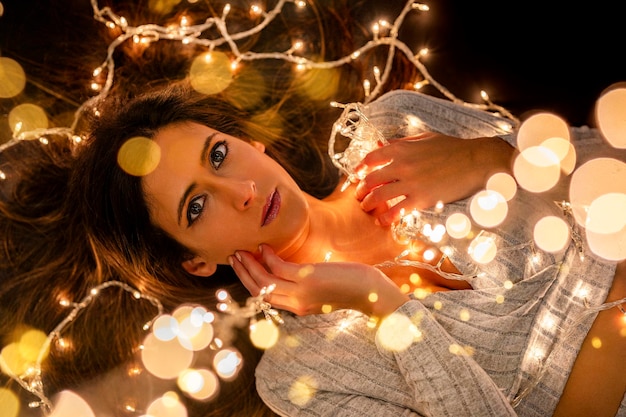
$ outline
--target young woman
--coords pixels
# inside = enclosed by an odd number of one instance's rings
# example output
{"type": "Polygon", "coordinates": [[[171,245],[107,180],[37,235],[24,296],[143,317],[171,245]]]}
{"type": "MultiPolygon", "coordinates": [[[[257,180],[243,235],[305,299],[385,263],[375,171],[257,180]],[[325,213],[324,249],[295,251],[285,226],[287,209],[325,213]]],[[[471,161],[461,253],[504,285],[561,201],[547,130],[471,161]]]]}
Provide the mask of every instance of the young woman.
{"type": "MultiPolygon", "coordinates": [[[[303,192],[288,172],[269,156],[271,145],[245,131],[245,123],[236,123],[236,114],[181,85],[134,99],[117,111],[107,110],[94,129],[92,138],[78,154],[74,193],[86,219],[85,226],[96,248],[105,247],[119,265],[150,266],[150,274],[173,280],[177,270],[211,280],[220,266],[230,264],[253,296],[272,284],[276,287],[266,299],[276,307],[304,317],[287,316],[280,343],[266,352],[257,370],[257,388],[268,405],[279,414],[388,415],[507,415],[543,415],[559,410],[582,409],[601,416],[623,413],[624,375],[619,357],[624,352],[617,307],[599,314],[592,330],[592,313],[585,317],[586,305],[602,309],[604,304],[624,297],[623,265],[610,264],[585,252],[584,262],[574,241],[557,254],[542,252],[532,245],[532,227],[544,215],[563,216],[554,202],[522,192],[511,201],[507,221],[491,231],[500,249],[494,260],[485,264],[471,260],[468,240],[449,242],[446,251],[430,261],[435,270],[422,260],[420,244],[413,242],[413,254],[404,262],[397,259],[406,246],[399,243],[387,227],[380,227],[362,206],[375,189],[360,188],[361,204],[350,190],[337,190],[321,200],[303,192]],[[155,169],[141,176],[126,174],[118,164],[117,153],[129,138],[149,137],[161,151],[155,169]],[[395,312],[413,321],[395,332],[414,332],[414,340],[400,349],[389,348],[381,335],[386,326],[371,330],[370,320],[396,316],[395,312]],[[602,395],[607,402],[595,403],[580,394],[585,378],[612,376],[587,395],[602,395]],[[601,337],[606,349],[590,352],[585,338],[601,337]],[[595,361],[604,365],[594,372],[582,371],[595,361]],[[555,328],[542,328],[546,316],[552,318],[555,328]],[[585,297],[577,296],[576,286],[586,287],[585,297]],[[430,294],[422,300],[415,300],[416,294],[430,294]]],[[[425,151],[432,162],[445,155],[449,164],[440,177],[423,176],[438,199],[446,203],[477,191],[492,172],[508,171],[513,148],[492,135],[507,133],[499,128],[500,119],[415,93],[394,92],[369,106],[370,118],[383,132],[392,125],[401,136],[413,134],[410,123],[401,124],[395,117],[413,116],[422,121],[420,128],[441,132],[407,143],[425,151]],[[463,185],[446,188],[448,180],[466,174],[463,185]],[[446,133],[480,137],[472,140],[455,139],[446,133]]],[[[467,201],[446,205],[444,211],[423,211],[424,219],[441,223],[451,214],[465,208],[467,201]]]]}
{"type": "MultiPolygon", "coordinates": [[[[492,136],[504,134],[489,117],[419,97],[388,96],[370,108],[370,116],[389,137],[418,135],[407,126],[399,130],[396,115],[438,115],[424,129],[444,133],[420,140],[396,142],[370,155],[394,154],[394,162],[368,176],[357,190],[338,191],[339,175],[328,159],[322,157],[331,118],[312,97],[263,93],[252,103],[240,100],[237,88],[211,98],[177,86],[104,108],[88,143],[75,147],[61,141],[46,148],[33,141],[3,151],[2,226],[3,251],[0,298],[3,344],[13,341],[24,327],[51,331],[68,315],[64,300],[81,300],[96,285],[114,278],[162,301],[167,311],[186,301],[214,305],[213,289],[227,287],[237,296],[242,288],[230,274],[230,265],[253,296],[269,284],[277,285],[267,301],[300,317],[286,314],[280,343],[266,352],[257,372],[257,389],[272,410],[281,415],[514,415],[574,414],[571,409],[594,415],[624,414],[622,369],[613,349],[623,353],[623,338],[614,340],[616,307],[599,314],[591,329],[593,313],[583,317],[585,302],[596,307],[624,296],[622,269],[587,256],[588,263],[578,264],[573,245],[557,255],[542,257],[540,266],[526,264],[534,253],[528,244],[531,219],[555,207],[521,196],[514,215],[497,235],[514,248],[478,270],[460,241],[449,259],[439,257],[443,273],[434,273],[428,266],[395,260],[406,247],[394,240],[387,226],[399,213],[386,211],[377,193],[416,177],[428,184],[400,186],[407,210],[431,207],[435,201],[453,202],[481,188],[490,172],[508,170],[512,149],[492,136]],[[139,135],[160,145],[162,159],[154,171],[142,176],[129,175],[117,165],[118,151],[127,139],[139,135]],[[392,349],[384,335],[388,325],[369,328],[370,318],[396,317],[396,312],[412,319],[407,349],[392,349]],[[564,321],[556,327],[568,330],[554,335],[537,325],[546,317],[564,321]],[[579,277],[593,288],[584,300],[573,297],[579,277]],[[402,174],[399,156],[407,156],[406,147],[417,157],[404,161],[417,175],[402,174]],[[611,349],[598,351],[590,344],[597,330],[611,349]],[[381,172],[391,172],[394,182],[373,189],[381,172]],[[546,356],[534,355],[534,342],[542,343],[546,356]],[[595,360],[604,367],[588,373],[595,360]],[[378,226],[369,213],[381,213],[378,226]],[[455,137],[478,137],[470,142],[455,137]]],[[[73,353],[54,345],[43,370],[45,392],[52,393],[68,387],[83,387],[87,393],[100,382],[112,398],[112,413],[124,415],[142,407],[118,400],[133,391],[119,381],[120,365],[133,364],[135,350],[145,334],[140,327],[156,313],[152,304],[131,301],[120,291],[100,296],[63,334],[73,353]]],[[[218,399],[207,404],[188,401],[190,415],[273,415],[258,399],[251,374],[261,353],[241,335],[234,340],[249,366],[231,383],[225,384],[218,399]]],[[[163,56],[147,54],[125,58],[118,95],[131,97],[146,89],[144,63],[158,57],[158,71],[167,72],[163,56]]],[[[460,205],[448,205],[444,212],[425,212],[425,218],[442,219],[460,205]]],[[[348,102],[358,98],[349,87],[337,100],[348,102]]],[[[135,382],[134,391],[147,392],[144,380],[135,382]]],[[[399,72],[389,90],[402,85],[403,75],[399,72]]],[[[362,79],[348,72],[349,86],[362,79]]]]}

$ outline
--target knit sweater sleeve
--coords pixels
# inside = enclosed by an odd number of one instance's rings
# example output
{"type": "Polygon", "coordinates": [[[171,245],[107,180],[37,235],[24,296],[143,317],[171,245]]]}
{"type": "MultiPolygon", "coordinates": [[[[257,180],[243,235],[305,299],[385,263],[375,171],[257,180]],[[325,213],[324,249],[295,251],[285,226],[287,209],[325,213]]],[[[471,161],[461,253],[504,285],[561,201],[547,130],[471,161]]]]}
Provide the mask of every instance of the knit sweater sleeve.
{"type": "Polygon", "coordinates": [[[445,331],[420,302],[413,300],[403,305],[386,320],[391,320],[392,324],[383,323],[376,335],[376,345],[381,355],[391,358],[396,362],[403,377],[415,396],[415,400],[422,405],[421,413],[426,416],[516,416],[515,412],[501,391],[487,374],[472,358],[471,349],[461,346],[445,331]],[[414,339],[406,349],[385,341],[389,334],[412,334],[414,339]]]}
{"type": "Polygon", "coordinates": [[[495,384],[471,356],[457,347],[454,340],[435,320],[425,307],[417,300],[411,300],[397,310],[393,317],[403,317],[398,322],[406,327],[392,327],[386,321],[366,343],[366,330],[355,330],[355,325],[349,330],[355,337],[329,339],[322,326],[311,327],[309,322],[296,333],[285,337],[288,341],[272,348],[266,353],[257,370],[257,390],[266,404],[281,416],[318,416],[351,417],[361,416],[394,417],[423,416],[427,417],[462,416],[500,417],[517,415],[495,384]],[[406,341],[406,334],[411,334],[411,341],[402,349],[388,349],[389,337],[406,341]]]}

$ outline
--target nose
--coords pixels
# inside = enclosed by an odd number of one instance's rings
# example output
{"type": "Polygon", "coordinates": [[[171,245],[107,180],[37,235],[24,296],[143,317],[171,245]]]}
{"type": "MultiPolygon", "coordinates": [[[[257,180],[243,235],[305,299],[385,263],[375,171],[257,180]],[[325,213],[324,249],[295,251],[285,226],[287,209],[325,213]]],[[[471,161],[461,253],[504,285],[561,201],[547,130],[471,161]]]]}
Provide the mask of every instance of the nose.
{"type": "Polygon", "coordinates": [[[251,206],[251,204],[254,200],[257,194],[257,190],[255,182],[251,180],[231,180],[227,187],[232,202],[235,207],[240,210],[244,210],[251,206]]]}

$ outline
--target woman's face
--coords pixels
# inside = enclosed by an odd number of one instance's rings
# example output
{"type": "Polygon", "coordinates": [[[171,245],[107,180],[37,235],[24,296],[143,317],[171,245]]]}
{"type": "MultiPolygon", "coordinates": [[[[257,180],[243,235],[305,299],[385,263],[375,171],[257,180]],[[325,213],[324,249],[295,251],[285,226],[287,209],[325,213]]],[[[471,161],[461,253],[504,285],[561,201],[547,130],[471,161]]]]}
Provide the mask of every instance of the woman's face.
{"type": "Polygon", "coordinates": [[[196,123],[189,122],[167,126],[159,131],[154,140],[161,148],[161,159],[156,169],[142,179],[142,186],[153,222],[193,252],[197,256],[183,264],[187,271],[197,275],[208,276],[214,272],[216,264],[226,264],[228,255],[232,255],[235,250],[257,251],[259,243],[268,243],[278,252],[288,252],[304,235],[308,229],[308,206],[305,195],[286,171],[276,162],[265,154],[263,145],[257,142],[249,143],[196,123]]]}

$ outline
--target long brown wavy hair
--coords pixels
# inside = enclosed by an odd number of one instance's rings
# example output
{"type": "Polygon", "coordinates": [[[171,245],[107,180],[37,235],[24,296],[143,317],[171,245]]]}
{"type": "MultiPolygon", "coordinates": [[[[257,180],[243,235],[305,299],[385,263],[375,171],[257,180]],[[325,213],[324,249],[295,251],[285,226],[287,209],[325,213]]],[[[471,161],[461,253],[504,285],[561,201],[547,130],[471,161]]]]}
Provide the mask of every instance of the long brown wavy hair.
{"type": "MultiPolygon", "coordinates": [[[[200,303],[210,308],[216,304],[215,288],[226,288],[239,303],[249,296],[229,267],[220,267],[214,276],[204,280],[185,273],[179,265],[190,253],[150,222],[138,178],[124,173],[117,165],[117,152],[126,139],[136,136],[152,137],[163,126],[180,121],[194,121],[234,136],[264,142],[269,153],[294,177],[303,190],[322,199],[334,189],[340,177],[326,154],[326,143],[338,111],[329,106],[330,99],[345,102],[363,100],[361,81],[366,67],[356,63],[336,69],[297,74],[289,63],[261,60],[245,67],[225,91],[207,96],[188,87],[187,72],[193,57],[203,51],[197,46],[163,41],[139,53],[129,44],[116,53],[117,70],[114,87],[105,101],[97,104],[99,117],[83,118],[76,129],[86,139],[78,145],[62,137],[48,136],[46,146],[38,141],[24,141],[0,152],[0,170],[6,179],[0,182],[0,346],[8,346],[29,328],[49,333],[69,314],[61,300],[82,300],[94,286],[115,279],[161,301],[167,312],[184,303],[200,303]]],[[[73,342],[71,352],[53,344],[42,370],[46,394],[82,386],[136,360],[136,350],[146,333],[141,325],[154,316],[156,307],[148,302],[134,299],[120,289],[112,289],[101,295],[64,330],[63,339],[73,342]]],[[[45,101],[54,123],[67,123],[67,113],[88,97],[88,79],[112,36],[104,29],[92,27],[90,11],[85,7],[71,12],[72,22],[55,26],[56,36],[68,44],[61,60],[45,51],[38,57],[18,50],[16,58],[26,58],[30,83],[25,93],[39,98],[48,91],[45,101]],[[69,36],[71,24],[79,36],[69,36]]],[[[239,45],[240,50],[275,50],[289,44],[295,32],[319,52],[319,59],[331,60],[349,54],[366,33],[355,16],[364,2],[344,0],[308,1],[310,12],[299,17],[291,14],[239,45]]],[[[237,328],[233,342],[245,358],[245,368],[234,381],[224,384],[219,398],[208,403],[188,401],[189,414],[195,416],[265,416],[274,415],[260,400],[254,387],[254,368],[263,352],[252,346],[243,328],[237,328]]],[[[111,8],[133,19],[133,24],[170,21],[184,12],[190,16],[219,15],[225,2],[199,2],[183,11],[182,6],[156,10],[148,8],[148,1],[109,1],[111,8]]],[[[402,88],[412,67],[396,61],[396,75],[385,89],[402,88]]],[[[233,4],[230,21],[247,15],[250,4],[233,4]]],[[[27,403],[33,398],[22,390],[16,389],[27,403]]],[[[121,408],[118,415],[129,415],[121,408]]]]}

